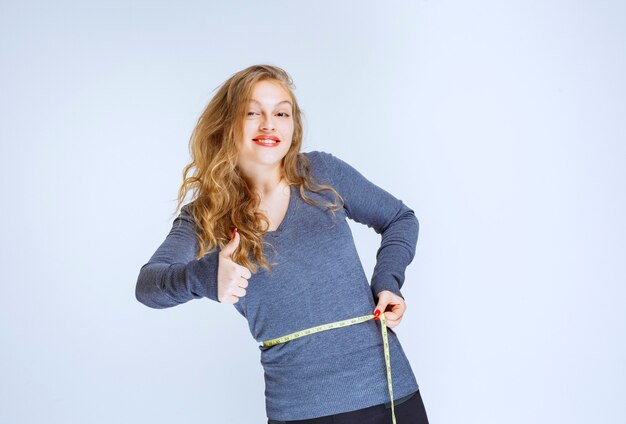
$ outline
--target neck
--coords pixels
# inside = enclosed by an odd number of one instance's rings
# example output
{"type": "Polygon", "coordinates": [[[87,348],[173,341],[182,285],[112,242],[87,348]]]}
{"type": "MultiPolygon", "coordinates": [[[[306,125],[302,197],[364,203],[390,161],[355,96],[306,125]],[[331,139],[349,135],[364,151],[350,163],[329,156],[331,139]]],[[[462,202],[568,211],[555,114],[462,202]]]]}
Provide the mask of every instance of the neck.
{"type": "Polygon", "coordinates": [[[246,179],[254,191],[258,192],[261,197],[273,193],[281,184],[283,180],[282,171],[280,166],[269,169],[266,167],[254,167],[251,169],[242,170],[246,179]]]}

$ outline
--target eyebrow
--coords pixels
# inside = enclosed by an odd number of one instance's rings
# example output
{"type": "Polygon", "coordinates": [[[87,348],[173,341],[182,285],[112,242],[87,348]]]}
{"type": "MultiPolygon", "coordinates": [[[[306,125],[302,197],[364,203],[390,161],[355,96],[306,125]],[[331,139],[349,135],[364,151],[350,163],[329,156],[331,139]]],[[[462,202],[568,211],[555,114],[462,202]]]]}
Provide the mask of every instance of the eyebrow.
{"type": "MultiPolygon", "coordinates": [[[[290,105],[293,109],[293,104],[289,101],[287,100],[285,100],[280,102],[275,106],[278,106],[284,103],[286,103],[290,105]]],[[[258,104],[261,105],[261,104],[258,100],[254,99],[251,99],[250,101],[258,104]]]]}

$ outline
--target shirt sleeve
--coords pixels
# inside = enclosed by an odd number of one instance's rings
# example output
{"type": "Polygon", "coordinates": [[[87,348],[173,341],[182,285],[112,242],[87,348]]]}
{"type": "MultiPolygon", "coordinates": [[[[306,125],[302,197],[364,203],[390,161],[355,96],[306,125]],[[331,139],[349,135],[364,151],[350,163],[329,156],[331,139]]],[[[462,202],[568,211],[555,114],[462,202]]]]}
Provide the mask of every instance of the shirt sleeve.
{"type": "Polygon", "coordinates": [[[198,260],[194,258],[198,250],[198,245],[195,226],[193,218],[185,205],[178,216],[173,222],[170,232],[146,264],[141,267],[136,284],[136,296],[137,300],[148,307],[160,309],[171,307],[195,299],[205,297],[218,302],[217,293],[217,276],[219,253],[219,249],[214,249],[198,260]]]}
{"type": "Polygon", "coordinates": [[[413,211],[399,199],[368,180],[352,166],[330,153],[318,151],[317,156],[323,164],[328,181],[343,198],[347,216],[354,221],[367,225],[381,235],[381,243],[376,254],[376,261],[370,285],[375,300],[378,301],[378,294],[384,290],[388,290],[404,298],[400,290],[405,280],[405,270],[414,258],[415,254],[419,228],[419,223],[413,211]]]}

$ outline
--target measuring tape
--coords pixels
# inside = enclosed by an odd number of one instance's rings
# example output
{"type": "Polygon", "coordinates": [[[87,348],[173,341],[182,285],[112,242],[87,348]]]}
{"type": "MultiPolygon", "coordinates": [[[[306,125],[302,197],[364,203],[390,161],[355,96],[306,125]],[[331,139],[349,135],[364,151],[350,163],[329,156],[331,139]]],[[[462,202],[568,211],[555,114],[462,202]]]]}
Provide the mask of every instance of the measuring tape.
{"type": "MultiPolygon", "coordinates": [[[[299,338],[308,335],[323,331],[347,326],[367,321],[376,317],[374,314],[370,314],[354,318],[321,325],[304,330],[299,331],[277,338],[262,342],[264,347],[269,347],[299,338]]],[[[380,318],[386,369],[387,373],[388,387],[391,402],[392,418],[393,424],[396,424],[393,397],[392,380],[388,339],[387,332],[386,319],[383,312],[378,316],[379,320],[380,318]]]]}

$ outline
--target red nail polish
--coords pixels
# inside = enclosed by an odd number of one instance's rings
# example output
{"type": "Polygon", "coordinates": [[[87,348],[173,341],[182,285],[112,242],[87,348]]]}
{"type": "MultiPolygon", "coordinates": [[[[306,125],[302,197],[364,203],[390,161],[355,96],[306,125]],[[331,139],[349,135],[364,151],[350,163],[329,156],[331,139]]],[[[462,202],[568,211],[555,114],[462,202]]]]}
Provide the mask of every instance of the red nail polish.
{"type": "Polygon", "coordinates": [[[233,237],[231,238],[235,238],[237,231],[237,229],[236,226],[233,232],[233,237]]]}
{"type": "Polygon", "coordinates": [[[380,310],[376,309],[374,312],[375,317],[379,317],[380,313],[380,310]]]}

